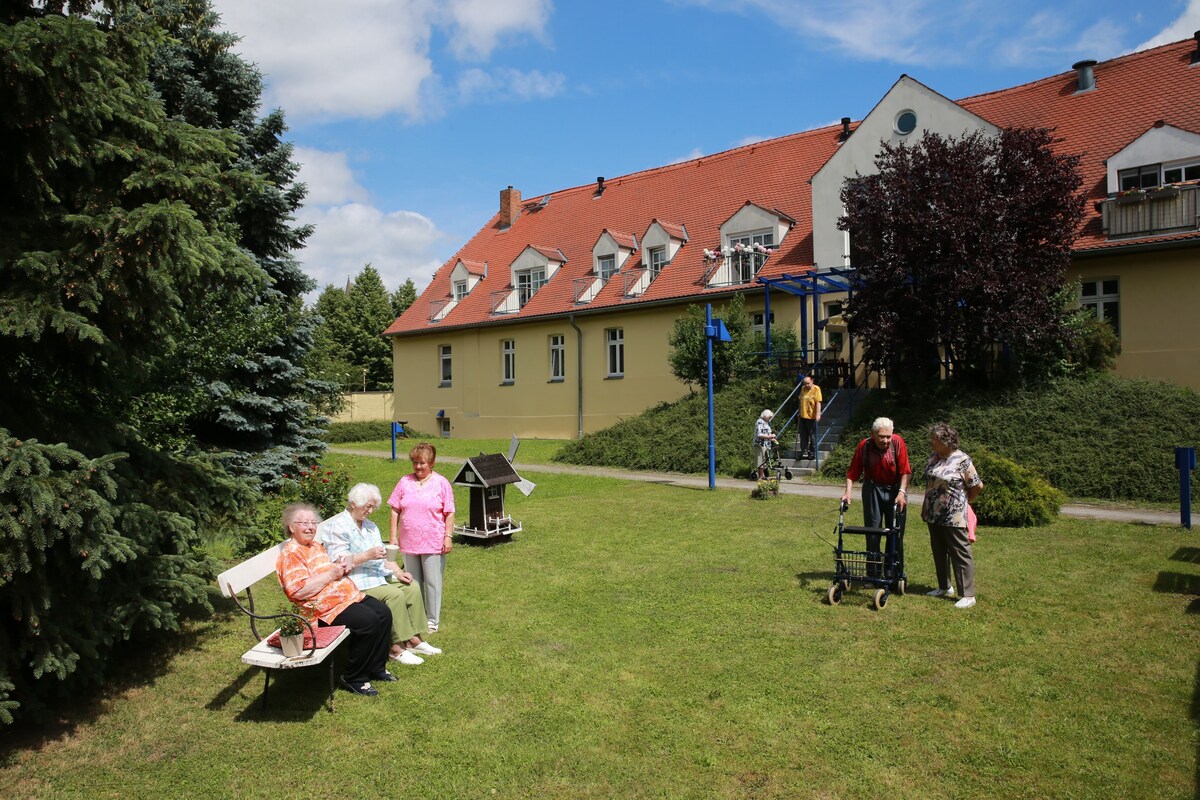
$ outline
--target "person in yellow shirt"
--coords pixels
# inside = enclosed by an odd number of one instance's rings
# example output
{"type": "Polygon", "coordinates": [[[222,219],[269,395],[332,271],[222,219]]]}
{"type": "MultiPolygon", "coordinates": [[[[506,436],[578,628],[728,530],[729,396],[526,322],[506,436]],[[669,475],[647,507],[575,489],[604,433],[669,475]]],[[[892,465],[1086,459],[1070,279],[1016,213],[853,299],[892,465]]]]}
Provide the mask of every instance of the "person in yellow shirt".
{"type": "Polygon", "coordinates": [[[814,383],[811,375],[806,375],[803,380],[799,396],[799,425],[801,458],[814,458],[816,443],[815,438],[817,422],[820,420],[823,397],[820,387],[814,383]]]}

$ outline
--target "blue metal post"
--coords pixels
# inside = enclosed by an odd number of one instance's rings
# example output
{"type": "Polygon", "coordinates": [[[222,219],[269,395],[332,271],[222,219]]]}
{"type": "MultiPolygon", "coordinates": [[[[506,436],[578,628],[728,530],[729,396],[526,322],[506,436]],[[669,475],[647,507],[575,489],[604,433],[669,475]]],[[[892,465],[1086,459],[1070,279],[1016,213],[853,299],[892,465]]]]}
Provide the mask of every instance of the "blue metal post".
{"type": "Polygon", "coordinates": [[[715,489],[715,431],[714,408],[713,369],[713,340],[715,336],[715,328],[713,324],[711,303],[706,305],[705,337],[706,341],[707,373],[708,436],[709,489],[715,489]]]}
{"type": "Polygon", "coordinates": [[[1175,463],[1179,471],[1181,525],[1189,530],[1191,526],[1190,475],[1196,467],[1196,452],[1194,447],[1175,447],[1175,463]]]}
{"type": "Polygon", "coordinates": [[[397,427],[397,423],[393,421],[391,428],[391,458],[392,462],[396,462],[396,447],[397,427]]]}

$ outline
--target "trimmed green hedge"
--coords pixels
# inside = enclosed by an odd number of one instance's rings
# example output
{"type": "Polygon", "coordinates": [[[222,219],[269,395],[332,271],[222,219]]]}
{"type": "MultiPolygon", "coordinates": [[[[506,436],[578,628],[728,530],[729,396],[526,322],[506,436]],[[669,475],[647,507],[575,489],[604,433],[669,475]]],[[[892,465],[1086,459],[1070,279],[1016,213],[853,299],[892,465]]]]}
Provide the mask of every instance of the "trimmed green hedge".
{"type": "MultiPolygon", "coordinates": [[[[370,441],[391,440],[391,421],[358,421],[356,422],[331,422],[326,432],[322,438],[326,443],[335,444],[370,441]]],[[[407,428],[408,437],[415,439],[429,439],[429,435],[407,428]]]]}
{"type": "MultiPolygon", "coordinates": [[[[690,473],[706,473],[708,469],[707,436],[707,403],[705,395],[698,393],[673,402],[660,404],[637,416],[563,446],[553,460],[566,463],[690,473]]],[[[717,459],[716,470],[723,475],[748,477],[754,463],[753,438],[755,422],[762,410],[782,401],[792,389],[784,382],[761,378],[733,383],[717,394],[714,401],[714,431],[717,459]]],[[[780,412],[776,430],[790,412],[780,412]]]]}
{"type": "MultiPolygon", "coordinates": [[[[977,470],[984,481],[985,488],[972,504],[980,523],[997,526],[1024,527],[1046,525],[1052,522],[1067,499],[1065,494],[1053,486],[1033,470],[1024,467],[981,446],[972,447],[968,441],[963,448],[970,453],[977,470]]],[[[920,465],[914,465],[914,470],[920,469],[920,465]]]]}
{"type": "MultiPolygon", "coordinates": [[[[1084,378],[1064,379],[1039,389],[1025,389],[1004,394],[967,393],[947,387],[904,403],[885,391],[873,392],[857,411],[845,437],[822,465],[821,475],[834,478],[844,474],[857,441],[868,433],[871,420],[880,415],[891,417],[908,444],[916,471],[928,453],[927,428],[942,419],[957,428],[964,438],[964,451],[981,445],[1025,467],[1033,468],[1051,484],[1072,497],[1114,500],[1169,502],[1178,501],[1178,473],[1174,466],[1174,446],[1200,446],[1200,395],[1193,390],[1160,382],[1122,378],[1105,373],[1084,378]]],[[[1200,482],[1193,482],[1193,502],[1200,500],[1200,482]]],[[[981,467],[981,475],[990,489],[991,479],[981,467]]]]}

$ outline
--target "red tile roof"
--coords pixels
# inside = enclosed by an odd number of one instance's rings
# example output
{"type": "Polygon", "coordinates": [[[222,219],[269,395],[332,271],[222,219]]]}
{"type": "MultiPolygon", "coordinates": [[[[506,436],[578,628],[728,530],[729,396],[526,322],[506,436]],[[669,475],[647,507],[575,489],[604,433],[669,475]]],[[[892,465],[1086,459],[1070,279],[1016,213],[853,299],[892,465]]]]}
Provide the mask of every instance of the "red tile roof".
{"type": "MultiPolygon", "coordinates": [[[[796,223],[759,274],[765,278],[811,269],[813,260],[811,190],[808,181],[836,150],[842,129],[840,124],[760,142],[704,157],[606,180],[604,193],[595,197],[595,183],[553,192],[553,201],[539,206],[539,201],[522,204],[523,211],[508,229],[500,229],[498,213],[441,268],[420,298],[385,333],[401,334],[594,310],[727,293],[738,287],[705,288],[701,282],[706,270],[702,250],[720,246],[719,227],[749,201],[787,216],[796,223]],[[611,279],[589,304],[573,303],[573,280],[592,275],[591,251],[602,231],[635,231],[642,235],[655,218],[673,236],[684,239],[683,225],[691,239],[641,296],[625,298],[623,280],[611,279]],[[510,277],[507,267],[534,241],[539,252],[558,261],[559,250],[568,260],[517,314],[491,315],[490,293],[508,288],[510,277]],[[430,323],[429,304],[450,294],[449,274],[459,259],[491,263],[490,274],[440,322],[430,323]]],[[[1200,66],[1188,65],[1196,43],[1187,40],[1097,63],[1094,68],[1096,90],[1075,94],[1075,71],[958,101],[959,105],[998,126],[1042,126],[1055,129],[1061,151],[1083,155],[1079,168],[1089,200],[1077,252],[1132,243],[1128,240],[1110,244],[1102,232],[1096,202],[1106,197],[1106,160],[1159,121],[1200,134],[1200,66]]],[[[1195,233],[1167,237],[1171,240],[1200,236],[1195,233]]]]}

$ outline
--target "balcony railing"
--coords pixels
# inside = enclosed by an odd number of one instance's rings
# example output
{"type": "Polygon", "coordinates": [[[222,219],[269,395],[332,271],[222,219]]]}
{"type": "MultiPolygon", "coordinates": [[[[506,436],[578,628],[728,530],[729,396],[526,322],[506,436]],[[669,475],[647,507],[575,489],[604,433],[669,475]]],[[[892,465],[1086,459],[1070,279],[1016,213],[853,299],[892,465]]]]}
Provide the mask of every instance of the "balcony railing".
{"type": "Polygon", "coordinates": [[[517,301],[517,292],[511,289],[490,292],[490,314],[504,314],[515,313],[520,310],[520,306],[517,301]]]}
{"type": "Polygon", "coordinates": [[[1172,186],[1120,195],[1103,201],[1101,208],[1103,229],[1110,239],[1128,238],[1195,230],[1199,229],[1197,197],[1200,192],[1200,186],[1193,185],[1180,187],[1172,186]]]}
{"type": "Polygon", "coordinates": [[[712,261],[702,280],[708,286],[724,286],[751,283],[769,258],[770,252],[741,251],[722,255],[712,261]]]}
{"type": "Polygon", "coordinates": [[[590,303],[596,296],[605,283],[595,275],[590,275],[585,277],[574,279],[572,283],[573,287],[573,302],[578,305],[590,303]]]}
{"type": "Polygon", "coordinates": [[[443,299],[432,301],[429,308],[429,322],[439,322],[449,311],[447,307],[457,303],[451,297],[443,299]]]}

